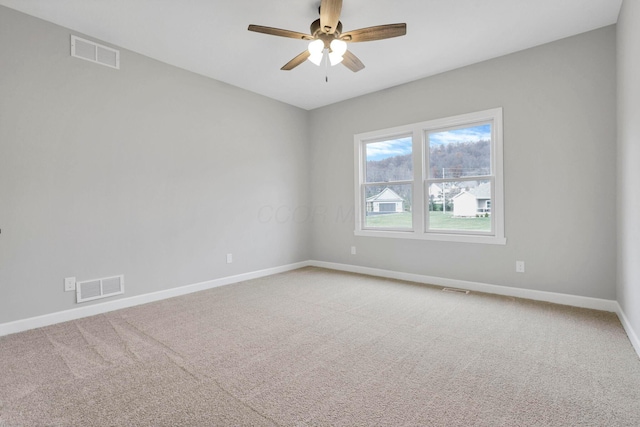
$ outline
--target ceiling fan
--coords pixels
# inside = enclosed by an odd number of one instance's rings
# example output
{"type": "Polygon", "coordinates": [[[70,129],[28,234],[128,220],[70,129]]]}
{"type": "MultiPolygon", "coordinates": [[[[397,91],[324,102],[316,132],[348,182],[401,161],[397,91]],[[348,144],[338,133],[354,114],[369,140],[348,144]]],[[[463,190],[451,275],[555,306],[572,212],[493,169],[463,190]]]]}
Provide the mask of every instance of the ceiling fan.
{"type": "Polygon", "coordinates": [[[290,70],[301,64],[307,59],[319,66],[324,57],[325,50],[329,52],[328,57],[332,66],[341,63],[353,72],[357,72],[364,68],[364,64],[352,53],[347,50],[347,42],[362,42],[379,40],[406,35],[406,24],[402,23],[374,26],[342,33],[342,24],[339,19],[342,7],[342,0],[322,0],[319,9],[320,19],[314,21],[310,27],[310,34],[303,33],[276,28],[254,25],[249,25],[248,30],[255,32],[278,36],[310,41],[308,48],[283,66],[280,70],[290,70]]]}

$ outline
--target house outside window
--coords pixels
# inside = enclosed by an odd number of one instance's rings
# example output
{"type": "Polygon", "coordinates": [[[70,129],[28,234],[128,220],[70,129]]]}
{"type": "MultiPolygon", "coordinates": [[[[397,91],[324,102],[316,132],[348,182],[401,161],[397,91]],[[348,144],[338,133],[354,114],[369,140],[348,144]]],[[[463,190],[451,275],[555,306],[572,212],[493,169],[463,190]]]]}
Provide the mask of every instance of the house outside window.
{"type": "Polygon", "coordinates": [[[502,108],[488,110],[356,135],[354,139],[355,153],[356,235],[367,236],[499,244],[505,244],[504,225],[502,134],[502,108]]]}

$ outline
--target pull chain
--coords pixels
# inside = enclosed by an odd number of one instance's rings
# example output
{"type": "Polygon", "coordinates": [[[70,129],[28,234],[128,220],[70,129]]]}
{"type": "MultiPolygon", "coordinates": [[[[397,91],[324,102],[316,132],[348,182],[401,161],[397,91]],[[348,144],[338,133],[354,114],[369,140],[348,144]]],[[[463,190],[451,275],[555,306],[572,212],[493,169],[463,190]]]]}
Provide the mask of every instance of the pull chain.
{"type": "Polygon", "coordinates": [[[325,82],[328,83],[328,75],[329,63],[329,59],[328,55],[329,54],[325,55],[325,82]]]}

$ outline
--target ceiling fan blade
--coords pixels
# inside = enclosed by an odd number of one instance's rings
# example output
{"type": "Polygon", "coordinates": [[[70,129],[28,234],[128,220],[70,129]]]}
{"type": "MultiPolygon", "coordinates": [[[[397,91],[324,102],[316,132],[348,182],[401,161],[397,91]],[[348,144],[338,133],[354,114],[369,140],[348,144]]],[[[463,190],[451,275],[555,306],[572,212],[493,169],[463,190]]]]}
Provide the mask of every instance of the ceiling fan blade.
{"type": "Polygon", "coordinates": [[[342,0],[322,0],[320,7],[320,29],[325,33],[332,34],[336,31],[339,21],[342,5],[342,0]]]}
{"type": "Polygon", "coordinates": [[[281,68],[281,70],[291,70],[304,62],[310,55],[309,51],[305,50],[290,61],[281,68]]]}
{"type": "Polygon", "coordinates": [[[347,50],[343,56],[342,64],[344,65],[352,71],[357,72],[365,68],[364,64],[354,54],[347,50]]]}
{"type": "Polygon", "coordinates": [[[248,30],[251,31],[271,35],[299,39],[310,40],[314,38],[310,35],[298,32],[276,28],[256,25],[249,25],[248,30]]]}
{"type": "Polygon", "coordinates": [[[394,37],[403,36],[406,34],[406,23],[399,23],[397,24],[391,24],[369,27],[343,33],[340,38],[345,41],[352,42],[362,42],[380,40],[394,37]]]}

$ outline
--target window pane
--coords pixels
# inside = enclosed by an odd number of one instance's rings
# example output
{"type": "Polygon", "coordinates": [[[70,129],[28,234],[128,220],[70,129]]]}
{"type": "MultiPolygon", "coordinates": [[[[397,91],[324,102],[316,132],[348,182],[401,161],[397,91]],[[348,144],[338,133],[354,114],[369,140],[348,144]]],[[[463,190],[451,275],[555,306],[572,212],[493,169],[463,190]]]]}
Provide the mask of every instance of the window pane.
{"type": "Polygon", "coordinates": [[[365,227],[370,228],[389,228],[400,229],[404,228],[408,229],[412,229],[412,216],[411,212],[412,188],[411,184],[385,186],[375,185],[365,187],[365,227]]]}
{"type": "Polygon", "coordinates": [[[401,138],[378,142],[368,143],[365,145],[366,155],[366,182],[387,182],[413,179],[412,166],[412,137],[401,138]]]}
{"type": "Polygon", "coordinates": [[[447,130],[428,133],[429,154],[429,178],[457,178],[473,176],[491,175],[491,124],[485,124],[451,130],[447,130]]]}
{"type": "Polygon", "coordinates": [[[433,183],[429,186],[428,204],[427,209],[429,216],[429,230],[457,230],[491,232],[491,203],[492,199],[491,188],[491,180],[473,181],[433,183]]]}

